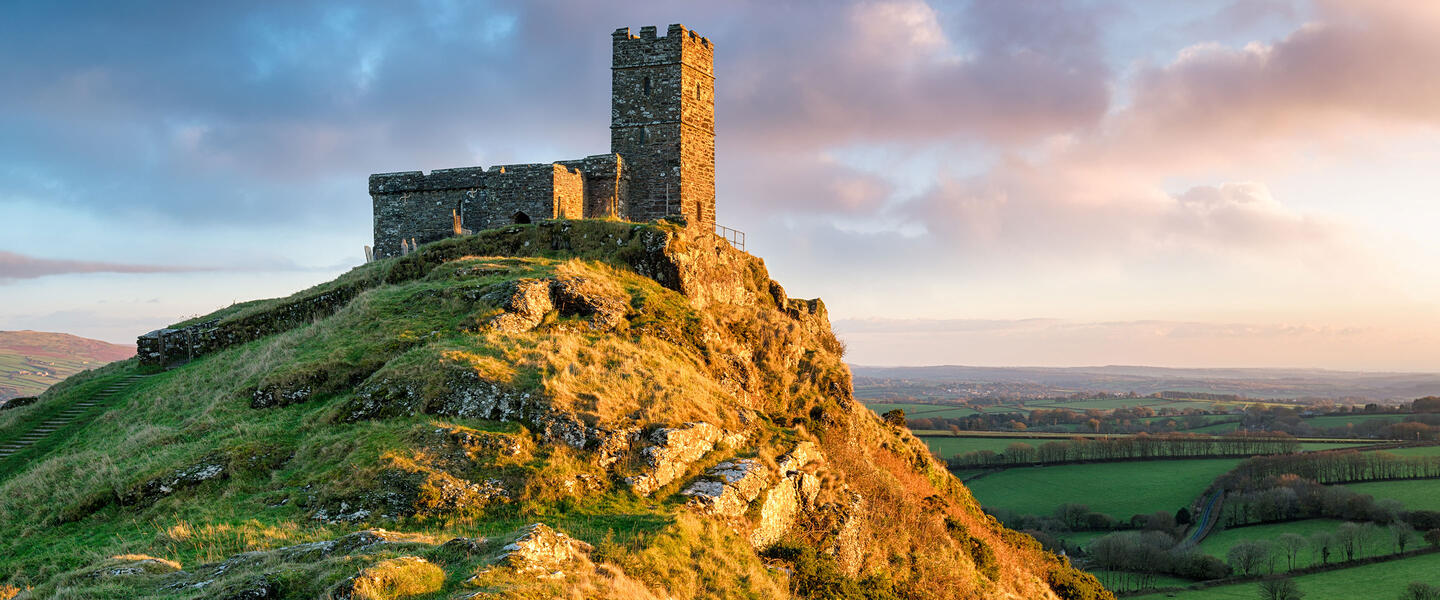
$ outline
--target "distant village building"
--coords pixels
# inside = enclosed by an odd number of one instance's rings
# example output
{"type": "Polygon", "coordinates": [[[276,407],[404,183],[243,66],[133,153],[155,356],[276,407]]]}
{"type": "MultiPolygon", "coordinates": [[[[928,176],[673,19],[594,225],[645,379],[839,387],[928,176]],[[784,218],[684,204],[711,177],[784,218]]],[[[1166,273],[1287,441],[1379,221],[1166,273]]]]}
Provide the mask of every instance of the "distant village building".
{"type": "Polygon", "coordinates": [[[715,162],[713,45],[710,40],[674,23],[661,38],[653,26],[642,27],[637,37],[627,28],[617,29],[612,37],[611,153],[549,163],[458,168],[370,175],[369,186],[374,208],[374,258],[402,255],[402,249],[472,231],[541,219],[614,217],[639,223],[673,215],[683,216],[689,226],[715,229],[715,162]]]}

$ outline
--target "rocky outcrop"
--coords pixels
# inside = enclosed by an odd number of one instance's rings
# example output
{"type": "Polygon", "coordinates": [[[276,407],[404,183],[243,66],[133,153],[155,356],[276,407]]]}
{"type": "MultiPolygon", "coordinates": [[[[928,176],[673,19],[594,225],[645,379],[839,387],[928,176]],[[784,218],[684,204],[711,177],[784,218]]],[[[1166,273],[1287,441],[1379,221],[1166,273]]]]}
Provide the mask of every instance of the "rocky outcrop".
{"type": "Polygon", "coordinates": [[[670,483],[685,473],[691,464],[712,450],[717,442],[721,441],[724,431],[705,422],[694,422],[675,428],[664,428],[655,431],[650,437],[653,444],[641,452],[648,469],[646,473],[630,477],[626,481],[637,494],[646,496],[670,483]]]}
{"type": "Polygon", "coordinates": [[[127,505],[149,505],[163,497],[182,489],[198,485],[206,481],[223,478],[226,474],[226,462],[224,458],[217,455],[208,457],[197,464],[150,479],[123,492],[119,496],[121,503],[127,505]]]}
{"type": "Polygon", "coordinates": [[[170,560],[143,555],[124,555],[113,557],[110,564],[100,568],[91,573],[91,577],[98,578],[119,578],[173,573],[181,570],[180,564],[170,560]]]}
{"type": "Polygon", "coordinates": [[[708,470],[704,477],[691,483],[681,494],[691,497],[690,504],[702,513],[732,518],[742,516],[749,506],[771,482],[773,472],[759,460],[751,458],[724,462],[708,470]]]}
{"type": "Polygon", "coordinates": [[[503,547],[500,563],[512,568],[518,573],[554,577],[557,573],[563,576],[563,569],[578,563],[589,564],[588,554],[594,549],[588,543],[572,538],[541,523],[535,523],[523,529],[515,541],[503,547]]]}
{"type": "Polygon", "coordinates": [[[520,279],[505,283],[495,296],[503,299],[501,307],[506,311],[491,320],[490,325],[500,331],[513,333],[527,331],[535,328],[554,307],[551,296],[550,281],[531,279],[520,279]]]}
{"type": "Polygon", "coordinates": [[[528,331],[538,326],[549,311],[556,310],[560,316],[585,318],[590,329],[602,331],[616,329],[625,319],[628,307],[619,294],[589,279],[573,275],[562,275],[555,278],[546,280],[522,279],[507,283],[488,297],[499,304],[506,311],[490,320],[490,325],[498,330],[511,333],[528,331]]]}
{"type": "Polygon", "coordinates": [[[548,402],[529,392],[517,390],[505,384],[483,379],[471,369],[453,367],[445,386],[429,395],[411,378],[390,376],[382,371],[363,384],[342,412],[342,420],[349,422],[421,413],[524,423],[541,432],[545,439],[564,443],[576,448],[584,448],[589,440],[586,425],[573,414],[552,410],[548,402]]]}
{"type": "Polygon", "coordinates": [[[753,547],[761,549],[771,546],[782,539],[802,512],[812,507],[819,492],[819,479],[814,475],[801,469],[811,464],[820,462],[822,458],[819,448],[809,441],[801,443],[793,450],[778,461],[778,469],[781,475],[780,481],[761,495],[758,520],[752,526],[750,541],[753,547]]]}

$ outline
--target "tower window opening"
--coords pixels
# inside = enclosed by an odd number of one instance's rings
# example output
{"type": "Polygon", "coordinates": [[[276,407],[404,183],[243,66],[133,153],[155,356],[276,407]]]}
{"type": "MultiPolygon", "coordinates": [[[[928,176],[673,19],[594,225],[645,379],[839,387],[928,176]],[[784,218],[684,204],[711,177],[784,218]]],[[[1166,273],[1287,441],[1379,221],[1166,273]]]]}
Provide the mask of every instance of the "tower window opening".
{"type": "Polygon", "coordinates": [[[518,224],[531,224],[531,218],[527,214],[523,212],[516,212],[512,217],[513,223],[518,224]]]}
{"type": "Polygon", "coordinates": [[[651,79],[648,75],[643,78],[643,93],[647,96],[651,95],[652,89],[651,79]]]}
{"type": "Polygon", "coordinates": [[[695,97],[698,101],[703,99],[702,85],[700,83],[696,83],[695,90],[695,97]]]}
{"type": "Polygon", "coordinates": [[[647,142],[646,128],[642,126],[639,130],[638,139],[639,137],[639,143],[643,144],[647,142]]]}

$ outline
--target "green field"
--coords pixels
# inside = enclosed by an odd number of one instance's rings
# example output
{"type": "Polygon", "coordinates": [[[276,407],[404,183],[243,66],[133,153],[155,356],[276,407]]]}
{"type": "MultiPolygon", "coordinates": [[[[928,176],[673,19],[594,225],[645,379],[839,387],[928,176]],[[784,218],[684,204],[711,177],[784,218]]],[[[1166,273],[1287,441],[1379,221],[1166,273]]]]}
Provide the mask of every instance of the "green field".
{"type": "Polygon", "coordinates": [[[1332,450],[1351,448],[1360,448],[1373,445],[1376,442],[1362,441],[1354,442],[1300,442],[1301,451],[1309,451],[1332,450]]]}
{"type": "Polygon", "coordinates": [[[1349,484],[1345,486],[1359,493],[1372,495],[1377,499],[1392,499],[1401,501],[1408,510],[1423,510],[1440,511],[1440,480],[1412,480],[1349,484]]]}
{"type": "Polygon", "coordinates": [[[1352,415],[1331,415],[1312,417],[1303,419],[1306,423],[1319,428],[1331,429],[1344,426],[1350,423],[1358,424],[1371,421],[1394,422],[1401,422],[1407,415],[1385,414],[1354,414],[1352,415]]]}
{"type": "Polygon", "coordinates": [[[50,357],[29,358],[6,350],[0,350],[0,398],[6,397],[2,390],[9,390],[11,396],[30,396],[39,394],[49,387],[69,376],[80,371],[98,366],[102,363],[77,359],[50,357]]]}
{"type": "Polygon", "coordinates": [[[1002,453],[1009,446],[1016,443],[1025,443],[1034,447],[1052,440],[1019,438],[989,437],[922,436],[921,438],[931,450],[946,458],[956,455],[971,452],[986,450],[1002,453]]]}
{"type": "MultiPolygon", "coordinates": [[[[1433,585],[1440,584],[1440,553],[1295,577],[1294,580],[1305,595],[1305,600],[1389,600],[1398,598],[1410,582],[1419,581],[1433,585]]],[[[1198,590],[1151,594],[1134,597],[1151,599],[1172,598],[1179,600],[1254,600],[1259,597],[1256,583],[1251,582],[1198,590]]]]}
{"type": "Polygon", "coordinates": [[[1385,452],[1402,456],[1440,456],[1440,445],[1424,446],[1379,450],[1376,452],[1385,452]]]}
{"type": "Polygon", "coordinates": [[[1013,468],[974,480],[967,485],[984,507],[1012,510],[1023,514],[1050,515],[1060,505],[1068,503],[1086,504],[1093,510],[1121,519],[1134,515],[1162,510],[1170,512],[1191,504],[1217,476],[1233,468],[1239,461],[1235,459],[1203,459],[1194,460],[1123,462],[1013,468]]]}
{"type": "Polygon", "coordinates": [[[1115,532],[1111,531],[1082,531],[1080,532],[1070,532],[1056,535],[1056,537],[1062,539],[1071,544],[1083,547],[1096,538],[1115,532]]]}
{"type": "MultiPolygon", "coordinates": [[[[1332,519],[1308,519],[1299,521],[1261,525],[1214,531],[1206,537],[1199,546],[1200,550],[1223,560],[1231,547],[1244,540],[1262,540],[1275,541],[1281,534],[1290,533],[1299,534],[1308,538],[1315,533],[1323,531],[1333,532],[1344,522],[1332,519]]],[[[1365,544],[1362,549],[1361,557],[1392,553],[1392,547],[1387,536],[1385,539],[1365,544]]],[[[1313,556],[1308,549],[1301,552],[1297,559],[1296,566],[1301,567],[1320,562],[1320,557],[1313,556]]],[[[1336,550],[1331,557],[1332,562],[1336,560],[1340,553],[1336,550]]],[[[1284,568],[1284,563],[1282,559],[1276,568],[1284,568]]]]}

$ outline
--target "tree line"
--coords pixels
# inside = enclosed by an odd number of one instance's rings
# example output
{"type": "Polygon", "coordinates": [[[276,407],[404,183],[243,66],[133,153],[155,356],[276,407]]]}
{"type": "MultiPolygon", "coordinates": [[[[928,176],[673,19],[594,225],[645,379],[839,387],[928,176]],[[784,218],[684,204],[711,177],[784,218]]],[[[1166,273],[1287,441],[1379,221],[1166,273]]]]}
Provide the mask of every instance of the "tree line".
{"type": "Polygon", "coordinates": [[[1076,438],[1047,442],[1036,447],[1022,442],[1011,444],[1001,454],[987,449],[959,454],[946,459],[951,469],[1095,461],[1247,456],[1298,453],[1300,444],[1289,435],[1237,432],[1218,436],[1176,433],[1170,434],[1137,434],[1132,436],[1109,438],[1076,438]]]}
{"type": "Polygon", "coordinates": [[[1289,474],[1324,484],[1333,484],[1388,480],[1434,478],[1440,477],[1440,456],[1402,456],[1384,452],[1364,452],[1349,449],[1303,454],[1277,454],[1249,458],[1216,481],[1226,489],[1246,489],[1254,486],[1251,482],[1289,474]]]}

